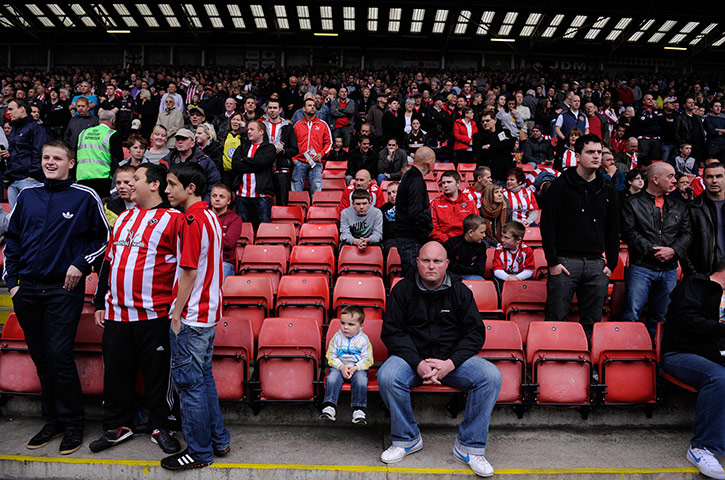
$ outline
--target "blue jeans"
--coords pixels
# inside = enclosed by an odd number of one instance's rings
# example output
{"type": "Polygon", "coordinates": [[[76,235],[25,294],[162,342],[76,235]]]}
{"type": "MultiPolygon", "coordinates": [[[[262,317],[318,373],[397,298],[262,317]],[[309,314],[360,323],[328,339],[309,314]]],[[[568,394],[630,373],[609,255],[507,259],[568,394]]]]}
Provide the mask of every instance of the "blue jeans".
{"type": "Polygon", "coordinates": [[[484,280],[484,278],[482,276],[478,275],[460,275],[461,279],[464,280],[484,280]]]}
{"type": "Polygon", "coordinates": [[[378,186],[382,185],[382,182],[386,180],[387,180],[387,178],[385,174],[383,173],[377,175],[376,180],[378,186]]]}
{"type": "Polygon", "coordinates": [[[249,198],[238,196],[236,199],[236,208],[237,214],[241,217],[243,222],[248,222],[252,223],[255,229],[261,223],[271,223],[272,198],[268,197],[261,197],[249,198]]]}
{"type": "Polygon", "coordinates": [[[212,373],[212,357],[215,334],[215,327],[196,327],[182,324],[180,332],[176,335],[170,328],[171,366],[172,378],[180,399],[180,406],[183,436],[187,443],[189,452],[195,459],[206,462],[213,462],[213,449],[224,449],[230,445],[230,435],[224,426],[215,383],[212,373]]]}
{"type": "Polygon", "coordinates": [[[698,389],[699,391],[696,408],[696,414],[693,437],[690,444],[695,448],[705,448],[718,455],[725,455],[725,401],[725,366],[714,362],[695,354],[670,352],[663,357],[663,370],[681,381],[698,389]]]}
{"type": "Polygon", "coordinates": [[[399,237],[395,239],[399,255],[401,260],[402,273],[405,277],[411,268],[416,268],[416,261],[418,253],[422,246],[415,239],[403,238],[399,237]]]}
{"type": "Polygon", "coordinates": [[[653,339],[655,335],[657,323],[665,321],[665,316],[670,300],[669,295],[676,285],[677,281],[677,270],[657,271],[635,265],[629,265],[626,275],[626,295],[622,317],[622,321],[638,321],[646,303],[649,297],[647,321],[646,325],[653,339]]]}
{"type": "Polygon", "coordinates": [[[661,144],[661,155],[664,162],[669,163],[673,159],[674,154],[677,150],[677,146],[669,144],[661,144]]]}
{"type": "MultiPolygon", "coordinates": [[[[484,455],[492,409],[495,405],[501,386],[501,373],[494,365],[480,357],[472,356],[440,381],[446,385],[468,391],[464,418],[460,426],[455,445],[461,452],[476,455],[484,455]]],[[[410,447],[417,443],[421,435],[413,414],[409,388],[421,385],[422,380],[408,363],[400,357],[390,356],[382,366],[377,375],[381,396],[391,415],[391,434],[393,446],[405,448],[410,447]]]]}
{"type": "MultiPolygon", "coordinates": [[[[367,394],[368,376],[366,370],[359,370],[355,372],[350,380],[352,397],[351,404],[353,408],[358,407],[365,408],[367,405],[367,394]]],[[[325,394],[323,402],[332,404],[337,406],[339,394],[341,390],[342,386],[345,381],[339,369],[332,369],[331,367],[328,371],[329,373],[326,379],[325,394]]]]}
{"type": "Polygon", "coordinates": [[[235,268],[233,264],[229,262],[223,262],[223,279],[225,279],[229,276],[235,274],[235,268]]]}
{"type": "Polygon", "coordinates": [[[27,178],[22,179],[14,181],[8,188],[8,201],[11,212],[16,203],[18,195],[24,188],[42,184],[43,183],[33,179],[27,178]]]}
{"type": "Polygon", "coordinates": [[[317,162],[313,168],[305,161],[298,161],[294,166],[292,176],[291,191],[302,191],[304,187],[305,179],[309,174],[309,185],[310,197],[313,197],[315,192],[321,189],[322,181],[322,164],[318,163],[317,162]]]}

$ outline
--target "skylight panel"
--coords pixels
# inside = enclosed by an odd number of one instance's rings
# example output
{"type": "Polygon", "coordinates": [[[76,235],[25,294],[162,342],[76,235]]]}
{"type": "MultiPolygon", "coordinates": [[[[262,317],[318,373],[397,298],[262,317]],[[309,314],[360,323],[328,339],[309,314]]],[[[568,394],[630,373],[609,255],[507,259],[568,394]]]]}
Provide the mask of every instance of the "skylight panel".
{"type": "Polygon", "coordinates": [[[320,8],[321,22],[323,30],[333,30],[332,10],[332,6],[321,6],[320,8]]]}
{"type": "Polygon", "coordinates": [[[518,12],[510,12],[506,14],[503,23],[499,30],[498,34],[501,36],[505,36],[509,35],[512,29],[514,23],[518,16],[518,12]]]}
{"type": "Polygon", "coordinates": [[[564,38],[570,39],[575,37],[576,34],[582,25],[583,25],[587,18],[587,16],[583,15],[577,15],[572,22],[570,26],[565,33],[564,38]]]}
{"type": "Polygon", "coordinates": [[[480,35],[485,35],[489,33],[493,19],[496,13],[492,11],[484,11],[475,34],[480,35]]]}
{"type": "Polygon", "coordinates": [[[376,32],[378,27],[378,7],[368,7],[368,30],[372,32],[376,32]]]}
{"type": "Polygon", "coordinates": [[[445,23],[448,17],[449,10],[445,9],[440,9],[436,11],[432,32],[438,34],[443,33],[445,27],[445,23]]]}
{"type": "Polygon", "coordinates": [[[287,13],[285,5],[275,5],[274,10],[276,18],[277,25],[280,30],[287,30],[290,28],[289,21],[287,17],[287,13]]]}
{"type": "Polygon", "coordinates": [[[352,7],[343,7],[343,27],[345,31],[355,31],[355,9],[352,7]]]}
{"type": "Polygon", "coordinates": [[[422,31],[422,27],[425,14],[425,9],[414,9],[411,21],[411,25],[410,29],[411,33],[419,33],[422,31]]]}
{"type": "Polygon", "coordinates": [[[542,37],[549,38],[553,37],[558,27],[563,20],[564,16],[563,14],[557,14],[552,20],[549,27],[548,26],[542,34],[542,37]]]}
{"type": "Polygon", "coordinates": [[[469,21],[471,17],[471,12],[467,10],[464,10],[459,13],[458,19],[456,25],[454,29],[454,34],[461,35],[465,33],[467,29],[469,21]]]}
{"type": "Polygon", "coordinates": [[[214,4],[205,4],[204,7],[207,14],[212,24],[213,29],[214,28],[220,29],[224,28],[224,24],[220,16],[219,12],[217,8],[214,4]]]}
{"type": "Polygon", "coordinates": [[[267,29],[268,27],[266,19],[264,16],[264,11],[262,5],[254,4],[255,5],[250,5],[250,7],[256,27],[259,29],[267,29]]]}

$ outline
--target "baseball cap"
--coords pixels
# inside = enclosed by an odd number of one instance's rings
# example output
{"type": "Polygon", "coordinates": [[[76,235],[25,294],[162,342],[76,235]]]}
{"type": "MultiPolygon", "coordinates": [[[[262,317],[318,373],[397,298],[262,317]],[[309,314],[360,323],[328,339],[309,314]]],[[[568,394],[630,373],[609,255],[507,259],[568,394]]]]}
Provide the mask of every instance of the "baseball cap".
{"type": "Polygon", "coordinates": [[[189,112],[190,116],[195,111],[199,113],[200,115],[205,116],[205,112],[202,108],[197,106],[190,109],[189,112]]]}
{"type": "Polygon", "coordinates": [[[677,98],[672,96],[668,97],[667,97],[663,100],[663,104],[666,103],[675,103],[677,102],[677,98]]]}
{"type": "Polygon", "coordinates": [[[190,138],[194,140],[195,136],[191,131],[191,130],[185,128],[181,128],[183,129],[180,129],[176,132],[175,137],[180,138],[190,138]]]}

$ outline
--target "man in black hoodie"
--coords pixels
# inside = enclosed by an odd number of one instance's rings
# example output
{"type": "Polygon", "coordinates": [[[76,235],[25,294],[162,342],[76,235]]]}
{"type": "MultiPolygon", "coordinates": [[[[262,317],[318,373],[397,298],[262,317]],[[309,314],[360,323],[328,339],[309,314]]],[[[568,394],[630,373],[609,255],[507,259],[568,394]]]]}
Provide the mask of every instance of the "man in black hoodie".
{"type": "Polygon", "coordinates": [[[725,358],[725,326],[722,303],[725,286],[725,261],[721,261],[713,274],[698,274],[687,277],[673,290],[664,330],[662,348],[664,353],[663,368],[665,372],[699,390],[698,394],[694,433],[686,458],[705,475],[712,478],[725,478],[725,472],[715,456],[725,454],[725,358]]]}
{"type": "Polygon", "coordinates": [[[608,279],[618,262],[619,238],[619,213],[617,192],[612,184],[606,181],[600,171],[602,149],[601,140],[595,134],[587,134],[576,139],[575,150],[578,166],[567,170],[551,184],[542,207],[541,230],[543,245],[549,269],[547,287],[546,321],[566,321],[574,293],[577,293],[581,322],[589,337],[594,323],[601,320],[603,307],[607,292],[608,279]],[[602,255],[603,250],[606,255],[606,263],[602,255]]]}
{"type": "Polygon", "coordinates": [[[407,173],[403,176],[398,190],[396,210],[396,243],[404,275],[415,264],[415,260],[421,247],[427,240],[433,228],[432,219],[424,176],[431,171],[435,162],[435,154],[429,147],[422,147],[417,151],[413,165],[407,173]]]}

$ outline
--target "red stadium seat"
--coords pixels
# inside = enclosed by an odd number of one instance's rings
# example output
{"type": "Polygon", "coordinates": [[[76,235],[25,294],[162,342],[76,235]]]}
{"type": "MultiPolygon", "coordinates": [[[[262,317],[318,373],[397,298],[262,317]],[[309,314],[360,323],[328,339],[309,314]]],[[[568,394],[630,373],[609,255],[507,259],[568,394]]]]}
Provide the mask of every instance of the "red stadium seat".
{"type": "MultiPolygon", "coordinates": [[[[655,341],[656,356],[658,364],[662,366],[663,359],[662,342],[664,331],[664,323],[657,323],[657,327],[655,341]]],[[[671,375],[661,370],[660,376],[664,379],[677,386],[686,390],[697,393],[698,389],[683,382],[671,375]]]]}
{"type": "Polygon", "coordinates": [[[336,249],[339,241],[339,229],[336,223],[328,222],[330,223],[306,223],[301,226],[298,244],[301,245],[329,245],[336,249]]]}
{"type": "Polygon", "coordinates": [[[292,248],[296,243],[296,232],[293,223],[261,223],[258,228],[255,239],[255,245],[280,245],[284,247],[288,259],[292,248]]]}
{"type": "Polygon", "coordinates": [[[591,341],[591,349],[593,365],[598,366],[600,383],[607,386],[604,395],[604,403],[619,405],[656,404],[656,385],[657,369],[656,354],[648,331],[644,324],[639,322],[601,322],[594,324],[591,341]]]}
{"type": "Polygon", "coordinates": [[[323,171],[322,175],[322,179],[345,179],[345,170],[333,170],[327,169],[323,171]]]}
{"type": "Polygon", "coordinates": [[[394,182],[390,180],[383,180],[379,187],[382,191],[387,192],[387,188],[389,184],[394,182]]]}
{"type": "Polygon", "coordinates": [[[318,274],[323,275],[327,278],[328,282],[332,282],[332,277],[335,272],[335,259],[333,247],[329,245],[298,245],[292,248],[288,273],[291,275],[303,275],[318,274]]]}
{"type": "Polygon", "coordinates": [[[332,206],[311,206],[307,214],[307,223],[339,223],[339,215],[336,207],[332,206]]]}
{"type": "MultiPolygon", "coordinates": [[[[379,391],[379,386],[377,380],[377,374],[378,368],[374,365],[381,365],[388,357],[387,349],[381,338],[381,333],[383,321],[380,319],[366,319],[363,327],[363,331],[370,341],[372,347],[373,353],[374,366],[368,370],[368,391],[379,391]]],[[[327,331],[325,345],[325,349],[327,349],[330,342],[335,334],[340,330],[340,320],[337,318],[331,321],[327,331]]],[[[351,391],[351,386],[349,382],[344,382],[342,388],[343,391],[351,391]]],[[[327,368],[326,359],[323,358],[325,368],[327,368]]],[[[326,350],[322,355],[326,355],[326,350]]]]}
{"type": "Polygon", "coordinates": [[[520,281],[504,282],[501,295],[502,301],[502,309],[507,319],[513,322],[519,327],[522,338],[526,338],[530,322],[544,320],[547,291],[546,286],[546,281],[530,281],[520,281]]]}
{"type": "Polygon", "coordinates": [[[517,167],[521,168],[525,173],[533,172],[535,169],[536,165],[531,163],[519,163],[521,164],[517,164],[517,167]]]}
{"type": "Polygon", "coordinates": [[[526,230],[523,241],[529,246],[535,249],[542,246],[542,241],[540,227],[530,226],[525,228],[526,230]]]}
{"type": "Polygon", "coordinates": [[[86,395],[103,396],[104,372],[102,353],[102,340],[103,330],[96,325],[93,313],[83,313],[80,318],[74,343],[74,354],[80,380],[82,392],[86,395]]]}
{"type": "Polygon", "coordinates": [[[299,275],[282,277],[279,286],[276,304],[277,317],[306,318],[314,318],[320,327],[327,323],[327,314],[330,302],[330,292],[328,280],[323,276],[303,276],[299,275]]]}
{"type": "Polygon", "coordinates": [[[315,383],[318,379],[321,342],[321,331],[315,320],[308,318],[266,318],[259,334],[257,361],[260,385],[259,402],[282,401],[290,401],[303,402],[315,400],[315,383]]]}
{"type": "Polygon", "coordinates": [[[271,219],[272,223],[289,223],[294,225],[296,234],[298,234],[301,226],[304,221],[305,215],[302,207],[297,205],[293,206],[272,206],[271,219]]]}
{"type": "Polygon", "coordinates": [[[23,332],[14,313],[11,313],[6,321],[2,331],[2,339],[0,339],[0,393],[41,394],[41,389],[40,381],[37,375],[35,366],[31,358],[25,341],[23,332]]]}
{"type": "Polygon", "coordinates": [[[313,195],[312,202],[312,206],[325,207],[333,207],[337,208],[340,203],[343,193],[343,191],[337,190],[332,190],[326,191],[320,190],[313,195]]]}
{"type": "Polygon", "coordinates": [[[356,275],[370,275],[383,276],[383,256],[381,247],[377,246],[369,246],[363,252],[356,246],[350,245],[346,245],[341,247],[338,259],[338,268],[337,272],[339,276],[356,275]]]}
{"type": "Polygon", "coordinates": [[[265,275],[269,277],[275,294],[281,277],[287,273],[287,253],[284,246],[280,245],[249,245],[244,250],[240,272],[244,275],[250,274],[259,275],[265,275]]]}
{"type": "Polygon", "coordinates": [[[629,255],[627,249],[619,249],[619,260],[617,266],[610,276],[610,282],[619,281],[625,281],[625,272],[628,265],[629,255]]]}
{"type": "Polygon", "coordinates": [[[433,171],[436,172],[450,171],[454,171],[457,169],[456,168],[455,164],[451,163],[441,162],[435,162],[433,171]]]}
{"type": "Polygon", "coordinates": [[[485,320],[486,338],[483,347],[478,355],[493,363],[498,368],[502,375],[502,386],[497,400],[498,404],[521,404],[524,400],[524,394],[522,386],[525,382],[525,358],[520,334],[518,328],[511,322],[499,320],[485,320]]]}
{"type": "Polygon", "coordinates": [[[397,247],[393,246],[389,248],[387,257],[386,262],[386,277],[388,280],[390,286],[392,289],[392,283],[394,278],[402,277],[402,266],[401,261],[397,247]]]}
{"type": "Polygon", "coordinates": [[[435,181],[426,181],[426,186],[427,192],[432,193],[440,193],[438,185],[435,181]]]}
{"type": "Polygon", "coordinates": [[[264,320],[274,308],[273,291],[271,280],[265,276],[257,276],[248,275],[244,276],[230,276],[225,279],[223,286],[223,317],[229,319],[233,316],[237,318],[247,318],[250,322],[254,336],[257,337],[264,320]]]}
{"type": "Polygon", "coordinates": [[[366,314],[366,318],[382,318],[386,303],[386,298],[384,285],[382,279],[378,277],[366,276],[345,276],[338,278],[335,284],[333,292],[333,303],[332,308],[336,317],[339,317],[339,313],[342,308],[348,305],[357,305],[363,307],[366,314]]]}
{"type": "Polygon", "coordinates": [[[303,212],[306,213],[310,206],[310,196],[308,191],[290,191],[288,194],[288,206],[300,206],[303,208],[303,212]]]}
{"type": "Polygon", "coordinates": [[[479,312],[483,318],[502,318],[503,313],[499,306],[499,300],[497,290],[493,281],[487,280],[461,280],[473,293],[476,304],[479,312]]]}
{"type": "Polygon", "coordinates": [[[492,280],[494,278],[493,271],[493,261],[495,256],[496,248],[486,248],[486,262],[484,270],[484,278],[492,280]]]}
{"type": "Polygon", "coordinates": [[[527,363],[532,367],[532,379],[537,388],[535,400],[537,404],[571,406],[587,406],[590,402],[591,357],[588,349],[587,338],[581,325],[573,322],[535,322],[530,323],[526,344],[527,363]]]}
{"type": "Polygon", "coordinates": [[[254,357],[254,334],[250,320],[245,317],[223,316],[215,328],[214,350],[212,360],[212,368],[218,394],[220,400],[229,401],[242,401],[247,399],[247,388],[250,371],[250,362],[254,357]]]}
{"type": "Polygon", "coordinates": [[[336,161],[330,160],[325,163],[325,170],[340,170],[344,171],[347,169],[348,163],[347,161],[336,161]]]}
{"type": "Polygon", "coordinates": [[[534,280],[540,280],[545,279],[548,275],[548,265],[543,248],[537,248],[533,249],[534,255],[534,259],[535,269],[533,277],[534,280]]]}
{"type": "Polygon", "coordinates": [[[332,190],[336,190],[341,191],[345,190],[347,186],[344,179],[326,179],[322,178],[321,190],[325,191],[332,190]]]}
{"type": "Polygon", "coordinates": [[[470,172],[474,172],[477,167],[478,166],[474,163],[459,163],[457,169],[459,173],[470,172]]]}
{"type": "Polygon", "coordinates": [[[235,271],[238,272],[241,267],[241,263],[243,255],[244,248],[248,245],[254,244],[254,234],[253,225],[248,222],[243,222],[240,237],[237,242],[235,253],[236,258],[236,262],[235,271]]]}
{"type": "Polygon", "coordinates": [[[98,275],[95,273],[91,273],[86,277],[85,282],[85,288],[83,309],[83,313],[95,313],[95,307],[93,302],[95,293],[97,289],[98,283],[98,275]]]}

